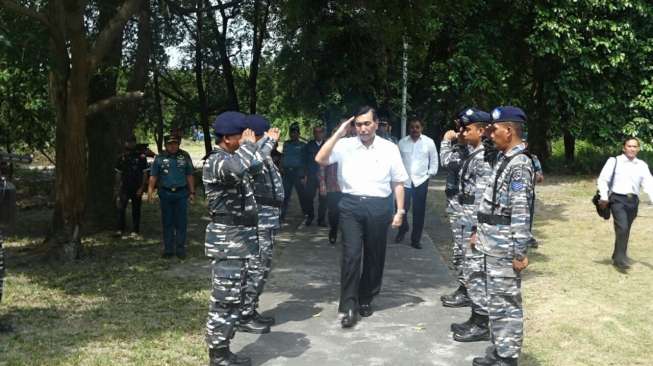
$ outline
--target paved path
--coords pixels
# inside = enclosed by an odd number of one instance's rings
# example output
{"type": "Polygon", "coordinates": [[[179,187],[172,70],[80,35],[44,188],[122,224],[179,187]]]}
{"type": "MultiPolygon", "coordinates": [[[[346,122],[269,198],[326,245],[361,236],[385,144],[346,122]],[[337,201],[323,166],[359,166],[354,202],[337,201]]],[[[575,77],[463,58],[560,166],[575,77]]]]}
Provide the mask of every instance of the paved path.
{"type": "MultiPolygon", "coordinates": [[[[405,244],[396,244],[389,240],[382,293],[374,300],[375,315],[359,321],[354,329],[343,330],[340,326],[337,310],[339,291],[339,265],[342,245],[330,246],[325,228],[297,226],[299,218],[294,218],[295,225],[287,225],[278,238],[272,275],[261,300],[261,311],[267,315],[275,315],[277,322],[271,333],[259,336],[238,332],[233,342],[233,349],[251,357],[255,365],[471,365],[473,357],[483,354],[488,342],[464,344],[453,341],[449,329],[450,323],[467,319],[469,308],[453,309],[441,307],[439,296],[454,289],[454,281],[431,239],[449,240],[448,227],[441,213],[430,210],[431,215],[427,219],[427,228],[422,242],[424,249],[416,250],[405,244]]],[[[443,199],[441,178],[432,182],[428,201],[443,199]]],[[[389,237],[395,237],[392,230],[389,237]]]]}

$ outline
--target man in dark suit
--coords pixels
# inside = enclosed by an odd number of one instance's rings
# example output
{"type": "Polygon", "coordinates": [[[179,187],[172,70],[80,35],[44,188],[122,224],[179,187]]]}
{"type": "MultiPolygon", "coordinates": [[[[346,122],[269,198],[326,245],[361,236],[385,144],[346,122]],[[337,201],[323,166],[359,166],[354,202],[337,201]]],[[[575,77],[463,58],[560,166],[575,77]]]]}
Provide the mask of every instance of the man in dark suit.
{"type": "MultiPolygon", "coordinates": [[[[313,128],[314,139],[308,142],[304,149],[307,176],[306,179],[306,213],[307,215],[305,225],[310,226],[315,217],[314,206],[314,201],[315,195],[319,188],[319,182],[320,166],[315,161],[315,156],[320,149],[324,141],[325,130],[321,125],[313,128]]],[[[326,200],[326,196],[318,194],[318,225],[325,227],[326,200]]]]}

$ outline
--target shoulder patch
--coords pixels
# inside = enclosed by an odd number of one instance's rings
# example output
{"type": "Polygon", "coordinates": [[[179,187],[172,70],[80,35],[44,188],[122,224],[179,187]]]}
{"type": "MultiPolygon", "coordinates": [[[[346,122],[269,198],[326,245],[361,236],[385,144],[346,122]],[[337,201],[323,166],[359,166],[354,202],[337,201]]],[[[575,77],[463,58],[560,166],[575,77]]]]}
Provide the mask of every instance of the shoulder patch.
{"type": "Polygon", "coordinates": [[[520,181],[513,181],[510,186],[511,190],[511,191],[516,192],[520,191],[524,189],[524,184],[520,181]]]}

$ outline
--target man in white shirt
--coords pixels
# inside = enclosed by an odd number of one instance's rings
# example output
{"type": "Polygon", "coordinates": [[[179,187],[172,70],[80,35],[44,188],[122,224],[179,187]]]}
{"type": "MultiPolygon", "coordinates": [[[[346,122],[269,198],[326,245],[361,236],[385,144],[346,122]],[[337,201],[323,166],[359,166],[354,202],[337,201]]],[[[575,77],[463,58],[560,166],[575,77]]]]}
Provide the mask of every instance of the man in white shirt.
{"type": "MultiPolygon", "coordinates": [[[[405,192],[405,209],[407,213],[413,204],[413,228],[411,234],[411,246],[416,249],[421,249],[420,241],[423,229],[429,178],[437,173],[439,164],[438,159],[438,154],[433,140],[427,136],[422,134],[423,128],[423,122],[419,119],[412,119],[409,123],[409,135],[402,138],[398,143],[403,163],[409,175],[409,180],[404,183],[405,192]]],[[[405,235],[409,229],[407,215],[404,215],[402,224],[394,241],[398,243],[403,241],[405,235]]]]}
{"type": "Polygon", "coordinates": [[[646,163],[636,157],[640,149],[639,139],[630,136],[623,142],[623,153],[615,158],[608,159],[599,176],[597,183],[601,198],[599,204],[603,207],[609,206],[613,217],[615,232],[615,244],[612,256],[613,264],[620,269],[628,269],[631,261],[627,254],[627,248],[631,226],[637,215],[639,200],[640,185],[653,201],[653,178],[646,163]]]}
{"type": "Polygon", "coordinates": [[[404,207],[404,182],[408,180],[397,146],[387,140],[377,137],[378,117],[374,109],[366,106],[361,108],[355,116],[342,123],[334,134],[325,142],[314,160],[323,166],[338,162],[338,178],[343,196],[339,204],[343,246],[341,268],[341,289],[339,311],[345,314],[341,322],[343,329],[355,326],[359,315],[365,317],[372,315],[371,301],[380,291],[384,267],[388,224],[396,228],[400,226],[405,212],[403,208],[394,213],[391,202],[393,191],[397,207],[404,207]],[[353,123],[357,136],[344,138],[353,123]]]}

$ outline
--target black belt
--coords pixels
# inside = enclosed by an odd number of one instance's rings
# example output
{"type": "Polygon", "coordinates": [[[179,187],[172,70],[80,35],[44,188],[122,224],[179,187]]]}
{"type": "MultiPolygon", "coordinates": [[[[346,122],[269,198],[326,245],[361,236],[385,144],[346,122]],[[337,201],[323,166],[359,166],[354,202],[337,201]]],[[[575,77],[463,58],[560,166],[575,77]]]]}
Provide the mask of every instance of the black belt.
{"type": "Polygon", "coordinates": [[[361,201],[377,201],[390,199],[392,196],[390,195],[386,197],[366,196],[349,194],[345,193],[344,192],[343,196],[354,200],[361,201]]]}
{"type": "Polygon", "coordinates": [[[509,216],[497,215],[487,214],[479,212],[477,215],[478,223],[480,224],[484,223],[492,225],[510,225],[511,221],[511,217],[509,216]]]}
{"type": "Polygon", "coordinates": [[[458,200],[460,204],[469,205],[471,205],[475,203],[475,196],[472,195],[462,194],[458,196],[458,200]]]}
{"type": "Polygon", "coordinates": [[[451,189],[447,188],[446,190],[445,188],[445,194],[447,198],[451,198],[457,194],[458,194],[459,190],[457,189],[451,189]]]}
{"type": "Polygon", "coordinates": [[[175,192],[183,190],[187,188],[187,186],[175,187],[163,187],[163,186],[159,188],[165,190],[172,192],[175,192]]]}
{"type": "Polygon", "coordinates": [[[282,206],[281,202],[280,202],[273,198],[265,197],[255,196],[255,201],[256,199],[257,204],[268,206],[276,207],[278,208],[282,206]]]}
{"type": "Polygon", "coordinates": [[[257,226],[256,218],[247,218],[226,214],[215,214],[211,216],[212,223],[215,223],[230,226],[248,226],[253,227],[257,226]]]}
{"type": "Polygon", "coordinates": [[[613,195],[626,198],[630,200],[631,199],[639,198],[638,197],[638,195],[632,193],[626,194],[622,194],[612,193],[612,195],[613,195]]]}

